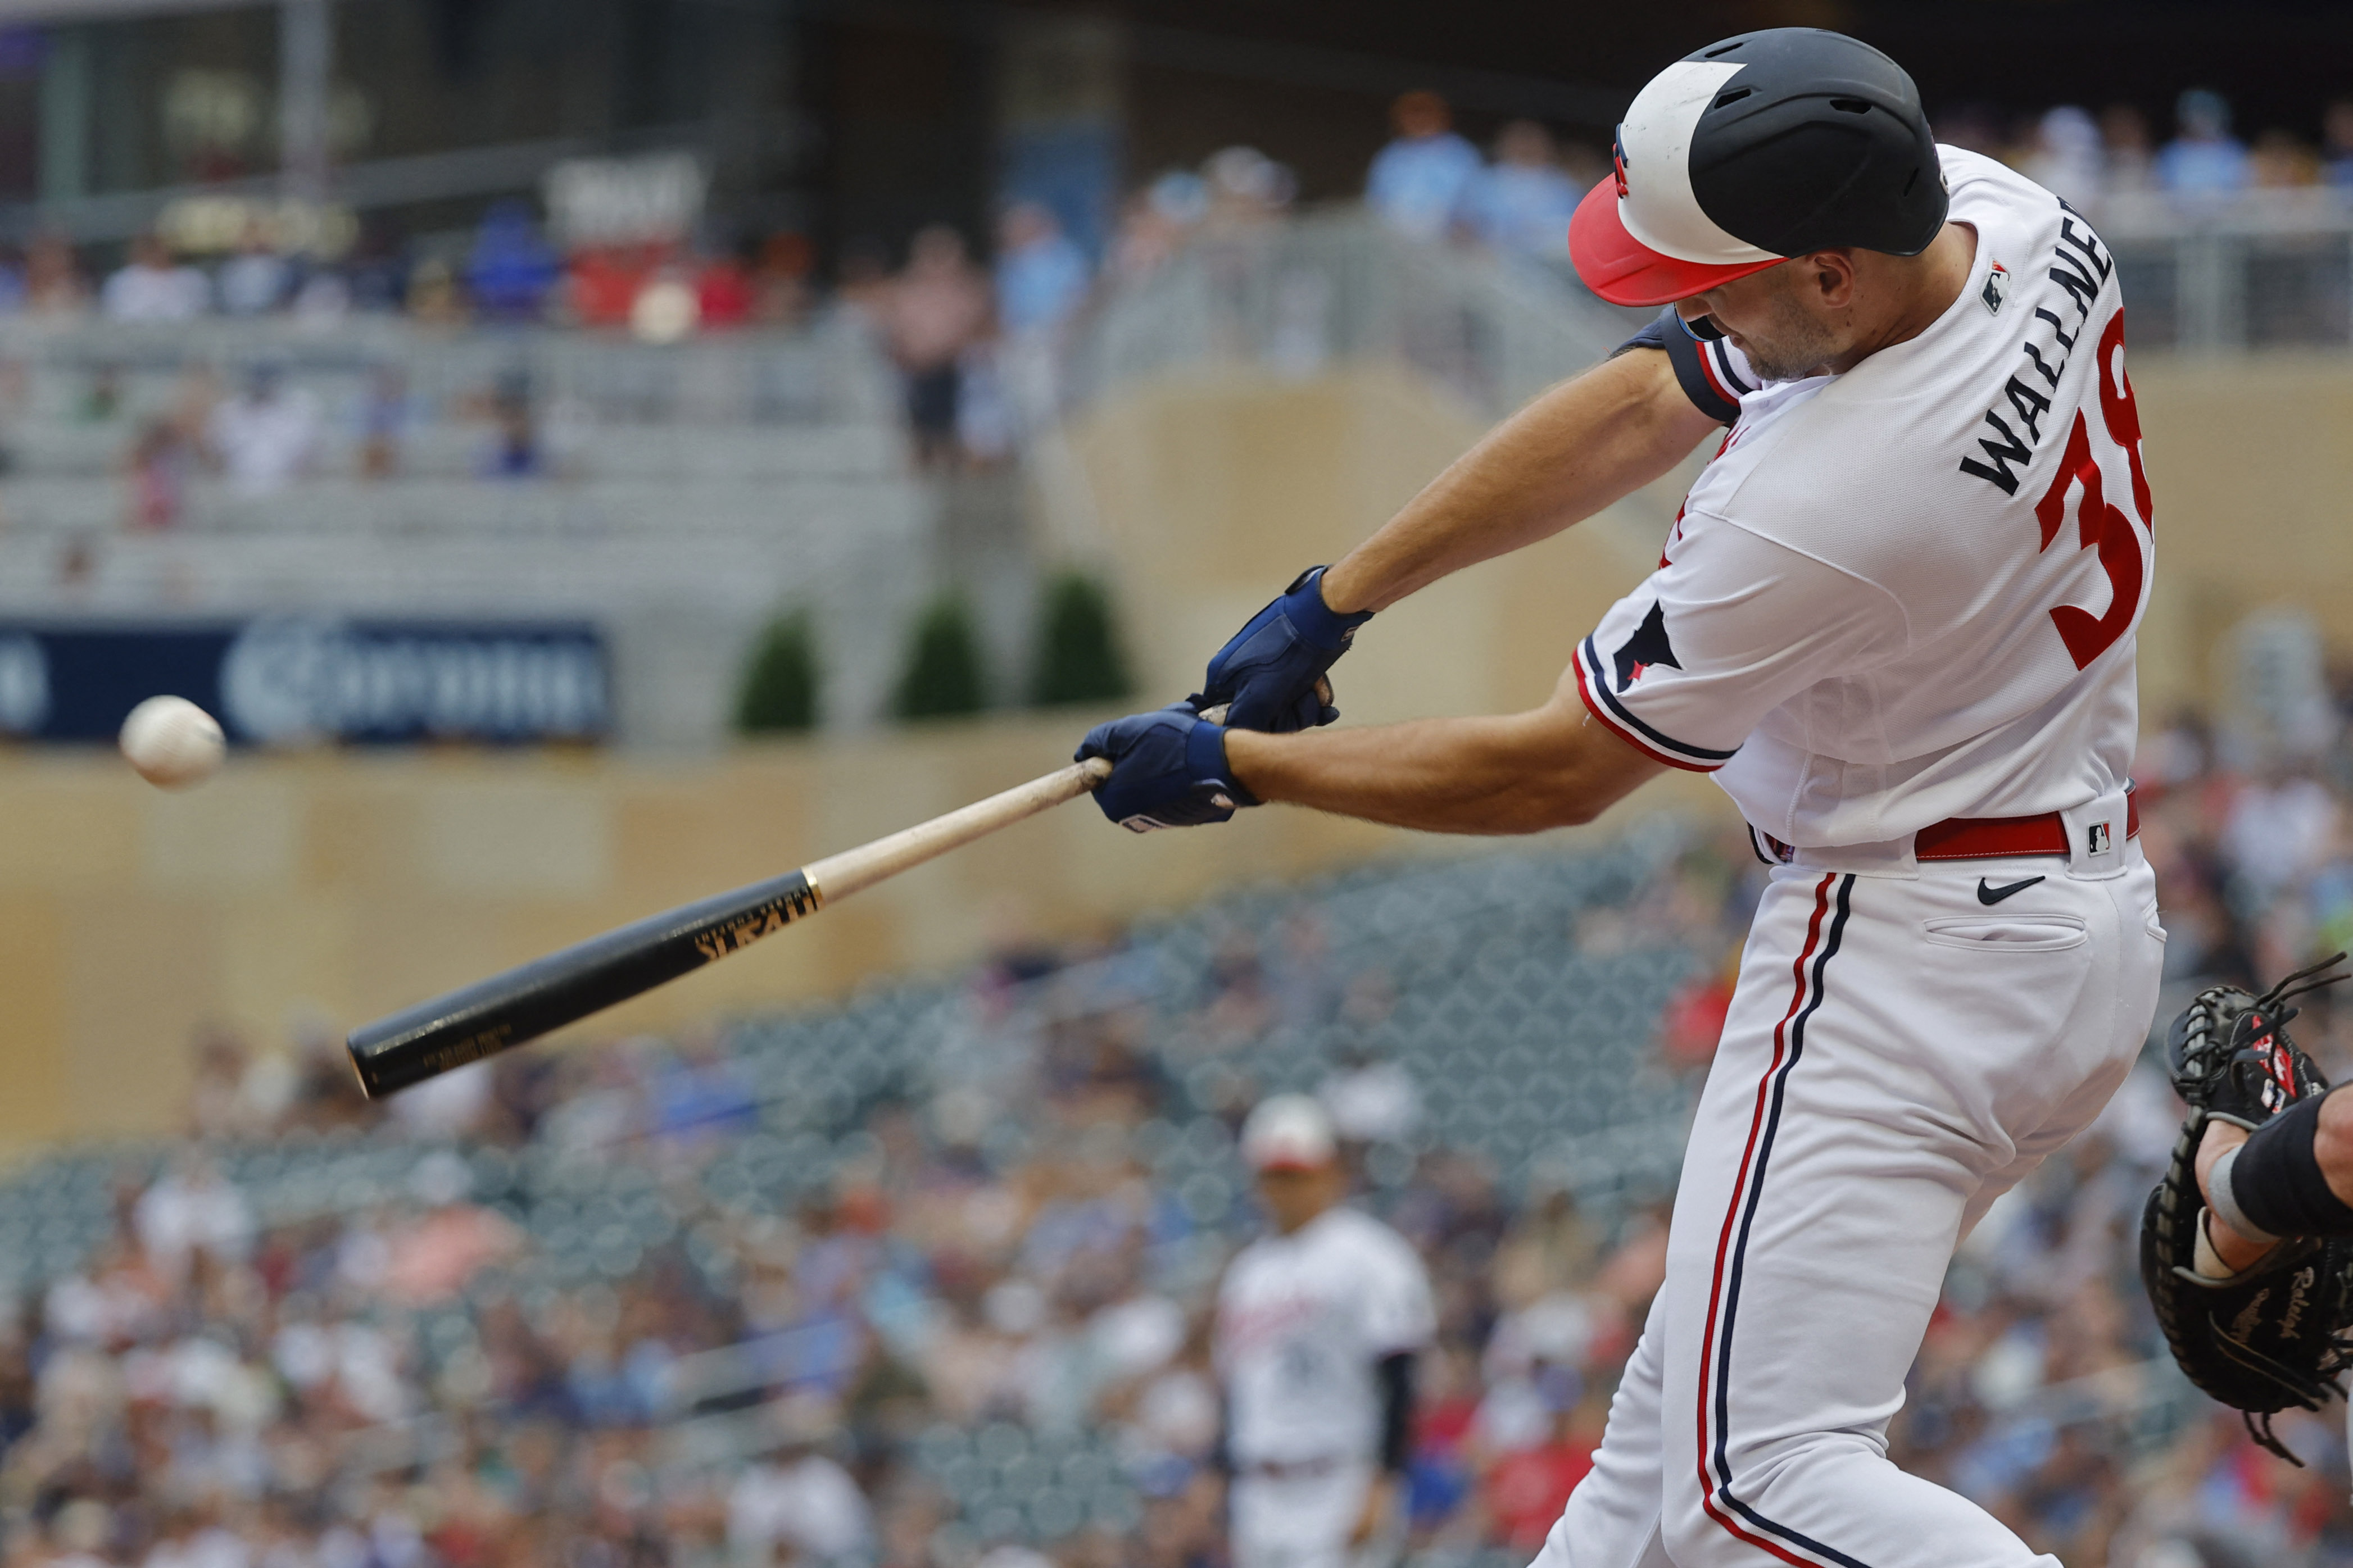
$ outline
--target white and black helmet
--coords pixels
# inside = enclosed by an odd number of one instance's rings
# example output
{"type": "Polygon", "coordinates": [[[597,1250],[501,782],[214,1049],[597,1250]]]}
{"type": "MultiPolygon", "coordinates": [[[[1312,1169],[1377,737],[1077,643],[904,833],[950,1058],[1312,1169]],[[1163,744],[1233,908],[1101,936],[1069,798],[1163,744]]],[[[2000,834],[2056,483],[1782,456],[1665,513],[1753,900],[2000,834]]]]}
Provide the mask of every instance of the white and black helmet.
{"type": "Polygon", "coordinates": [[[1617,131],[1614,181],[1598,185],[1581,203],[1571,226],[1571,254],[1581,279],[1600,297],[1625,305],[1666,304],[1814,249],[1850,247],[1909,256],[1924,250],[1944,225],[1947,202],[1935,144],[1912,79],[1891,58],[1854,38],[1818,28],[1778,28],[1740,35],[1686,56],[1651,79],[1633,100],[1617,131]]]}

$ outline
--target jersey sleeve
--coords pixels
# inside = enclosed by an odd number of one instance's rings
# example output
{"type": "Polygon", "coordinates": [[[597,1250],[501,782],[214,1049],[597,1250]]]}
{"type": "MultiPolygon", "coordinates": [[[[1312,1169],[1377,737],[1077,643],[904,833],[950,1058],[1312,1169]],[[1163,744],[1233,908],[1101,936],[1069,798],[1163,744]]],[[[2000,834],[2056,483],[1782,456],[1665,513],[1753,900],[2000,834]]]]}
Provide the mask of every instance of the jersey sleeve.
{"type": "Polygon", "coordinates": [[[1360,1275],[1359,1308],[1366,1352],[1376,1360],[1402,1352],[1419,1350],[1430,1342],[1436,1331],[1435,1309],[1428,1276],[1419,1257],[1404,1239],[1392,1234],[1379,1238],[1383,1245],[1368,1248],[1360,1275]]]}
{"type": "Polygon", "coordinates": [[[1713,772],[1730,759],[1765,715],[1804,689],[1828,679],[1861,674],[1903,649],[1907,635],[1900,605],[1877,585],[1721,519],[1694,514],[1683,519],[1659,570],[1610,609],[1577,649],[1574,668],[1581,697],[1597,720],[1656,761],[1690,771],[1713,772]]]}
{"type": "Polygon", "coordinates": [[[1721,338],[1700,338],[1671,306],[1616,350],[1612,356],[1642,347],[1667,353],[1679,384],[1696,407],[1720,424],[1732,425],[1738,419],[1740,397],[1759,384],[1744,356],[1721,338]]]}

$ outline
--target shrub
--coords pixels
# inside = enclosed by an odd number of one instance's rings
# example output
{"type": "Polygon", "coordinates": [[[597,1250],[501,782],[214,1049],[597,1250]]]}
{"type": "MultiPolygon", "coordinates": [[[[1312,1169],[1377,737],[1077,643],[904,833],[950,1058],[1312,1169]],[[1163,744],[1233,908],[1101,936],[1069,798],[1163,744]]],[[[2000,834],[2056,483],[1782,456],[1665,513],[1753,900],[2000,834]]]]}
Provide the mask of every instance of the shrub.
{"type": "Polygon", "coordinates": [[[746,666],[736,705],[735,726],[739,732],[749,734],[806,731],[816,728],[818,719],[820,674],[811,618],[805,609],[774,618],[764,630],[746,666]]]}
{"type": "Polygon", "coordinates": [[[1042,603],[1032,701],[1039,707],[1111,701],[1129,697],[1134,689],[1116,634],[1107,595],[1098,583],[1074,572],[1059,577],[1049,585],[1042,603]]]}
{"type": "Polygon", "coordinates": [[[911,720],[976,713],[984,708],[986,685],[977,639],[969,609],[961,596],[951,590],[932,600],[916,622],[909,661],[895,693],[894,710],[899,718],[911,720]]]}

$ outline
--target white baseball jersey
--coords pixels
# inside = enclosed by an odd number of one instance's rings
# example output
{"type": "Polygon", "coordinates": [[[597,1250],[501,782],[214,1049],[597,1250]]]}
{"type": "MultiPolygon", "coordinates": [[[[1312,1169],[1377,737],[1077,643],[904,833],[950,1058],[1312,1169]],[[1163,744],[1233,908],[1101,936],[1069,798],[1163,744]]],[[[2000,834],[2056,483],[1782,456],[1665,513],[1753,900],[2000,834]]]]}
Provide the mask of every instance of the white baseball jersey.
{"type": "Polygon", "coordinates": [[[2134,629],[2148,592],[2150,500],[2123,351],[2114,261],[2087,225],[2048,193],[1982,157],[1943,149],[1952,220],[1976,229],[1974,267],[1957,300],[1924,332],[1837,375],[1761,387],[1724,345],[1669,348],[1697,406],[1736,394],[1734,428],[1694,485],[1657,573],[1612,609],[1577,654],[1577,675],[1596,718],[1662,762],[1712,772],[1756,826],[1797,848],[1769,874],[1691,1135],[1669,1236],[1665,1282],[1615,1395],[1605,1441],[1538,1560],[1541,1568],[2060,1568],[1972,1502],[1894,1467],[1885,1440],[1958,1237],[2035,1164],[2090,1122],[2139,1054],[2155,1007],[2163,952],[2152,874],[2135,844],[2071,831],[2084,807],[2118,804],[2135,739],[2134,629]],[[2069,814],[2069,853],[1918,862],[1909,836],[1947,817],[2069,814]]]}
{"type": "Polygon", "coordinates": [[[1949,816],[2019,816],[2071,809],[2121,790],[2136,743],[2135,629],[2149,592],[2152,510],[2135,403],[2124,369],[2122,306],[2112,256],[2078,214],[1990,158],[1941,147],[1952,221],[1976,229],[1976,259],[1961,295],[1927,330],[1840,374],[1757,386],[1729,345],[1710,345],[1704,363],[1738,398],[1738,420],[1694,482],[1655,574],[1612,608],[1577,650],[1576,676],[1597,719],[1659,762],[1713,773],[1754,826],[1793,846],[1837,847],[1895,841],[1949,816]]]}
{"type": "Polygon", "coordinates": [[[1372,1458],[1379,1451],[1383,1411],[1375,1365],[1385,1357],[1425,1346],[1435,1331],[1434,1310],[1427,1272],[1413,1247],[1387,1225],[1344,1205],[1332,1208],[1289,1236],[1269,1234],[1247,1245],[1228,1268],[1218,1299],[1214,1354],[1226,1392],[1229,1453],[1237,1468],[1372,1458]]]}

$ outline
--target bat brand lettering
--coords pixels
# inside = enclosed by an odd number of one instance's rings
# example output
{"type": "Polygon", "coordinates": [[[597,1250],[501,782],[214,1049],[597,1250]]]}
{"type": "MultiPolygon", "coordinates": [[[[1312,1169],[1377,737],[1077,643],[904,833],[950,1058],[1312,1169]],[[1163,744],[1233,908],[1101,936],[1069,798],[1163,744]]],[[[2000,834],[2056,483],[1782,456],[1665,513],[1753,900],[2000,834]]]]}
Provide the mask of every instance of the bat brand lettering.
{"type": "Polygon", "coordinates": [[[819,906],[816,894],[802,889],[785,895],[695,938],[692,945],[706,962],[723,958],[814,911],[819,906]]]}

